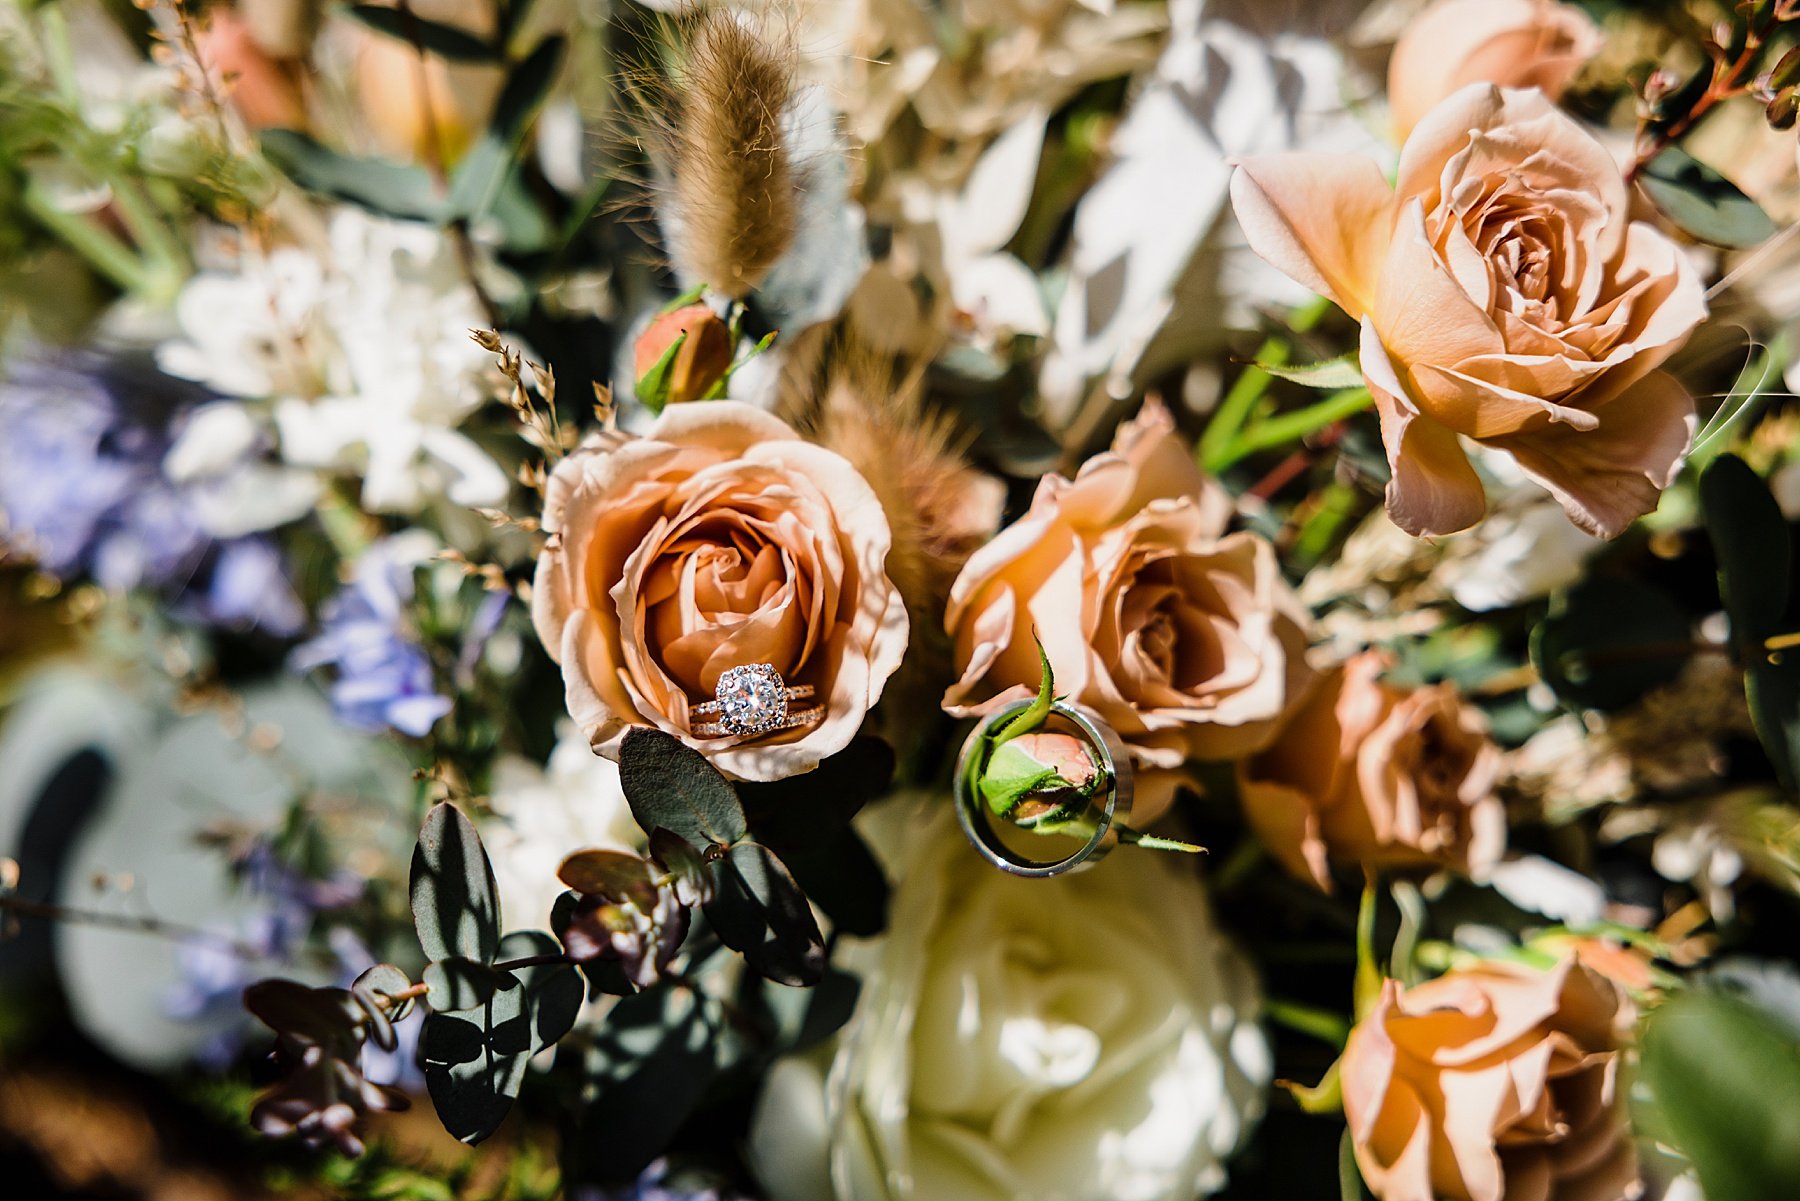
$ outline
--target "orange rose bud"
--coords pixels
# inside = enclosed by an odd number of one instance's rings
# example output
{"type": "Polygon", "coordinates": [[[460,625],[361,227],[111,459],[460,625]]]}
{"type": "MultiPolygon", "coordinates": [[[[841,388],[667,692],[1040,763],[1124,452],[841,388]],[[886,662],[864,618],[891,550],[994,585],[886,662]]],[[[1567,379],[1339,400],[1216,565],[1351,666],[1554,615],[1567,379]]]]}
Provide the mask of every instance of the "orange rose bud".
{"type": "Polygon", "coordinates": [[[640,335],[635,346],[635,369],[639,398],[656,412],[669,403],[684,403],[702,398],[730,371],[734,350],[728,326],[706,305],[696,303],[661,314],[640,335]]]}

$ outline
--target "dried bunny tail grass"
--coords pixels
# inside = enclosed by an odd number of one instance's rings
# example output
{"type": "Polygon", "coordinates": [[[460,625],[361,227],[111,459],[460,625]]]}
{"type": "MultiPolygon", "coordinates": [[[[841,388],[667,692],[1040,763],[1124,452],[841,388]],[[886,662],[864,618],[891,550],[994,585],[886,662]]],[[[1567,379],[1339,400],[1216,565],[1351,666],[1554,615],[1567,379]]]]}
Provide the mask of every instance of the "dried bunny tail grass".
{"type": "Polygon", "coordinates": [[[1004,503],[1004,486],[971,466],[964,455],[965,439],[951,415],[926,409],[918,371],[897,379],[890,361],[851,348],[835,356],[820,385],[787,415],[814,440],[852,463],[881,500],[893,536],[886,571],[906,599],[914,619],[915,643],[926,630],[942,631],[943,608],[951,586],[967,557],[995,533],[1004,503]]]}
{"type": "Polygon", "coordinates": [[[784,121],[795,90],[796,52],[791,35],[770,33],[730,10],[714,9],[683,21],[687,35],[683,60],[651,116],[651,152],[667,182],[663,205],[671,211],[665,228],[675,266],[730,298],[741,299],[758,285],[793,243],[799,218],[800,171],[786,144],[784,121]]]}

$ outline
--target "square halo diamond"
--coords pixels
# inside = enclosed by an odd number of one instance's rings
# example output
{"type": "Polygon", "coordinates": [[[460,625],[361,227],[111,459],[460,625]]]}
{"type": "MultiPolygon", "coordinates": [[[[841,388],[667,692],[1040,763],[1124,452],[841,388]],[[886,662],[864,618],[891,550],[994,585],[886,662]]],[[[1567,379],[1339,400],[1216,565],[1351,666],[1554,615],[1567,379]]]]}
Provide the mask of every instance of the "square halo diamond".
{"type": "Polygon", "coordinates": [[[785,682],[772,664],[761,663],[732,667],[721,674],[715,687],[715,698],[721,709],[721,724],[733,735],[742,736],[760,733],[785,721],[788,715],[788,700],[785,682]]]}

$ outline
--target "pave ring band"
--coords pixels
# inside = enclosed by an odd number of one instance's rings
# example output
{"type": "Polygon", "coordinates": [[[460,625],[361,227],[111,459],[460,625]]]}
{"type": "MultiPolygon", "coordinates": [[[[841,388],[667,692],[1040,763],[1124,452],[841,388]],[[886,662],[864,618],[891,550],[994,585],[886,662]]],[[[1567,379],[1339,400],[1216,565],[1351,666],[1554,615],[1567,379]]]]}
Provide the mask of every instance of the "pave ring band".
{"type": "Polygon", "coordinates": [[[797,710],[790,707],[792,701],[810,699],[816,692],[811,684],[789,686],[771,663],[758,663],[733,667],[721,673],[715,688],[715,699],[693,706],[689,713],[696,718],[717,716],[719,720],[695,722],[690,728],[693,735],[701,738],[750,736],[816,724],[823,716],[823,707],[815,706],[797,710]]]}

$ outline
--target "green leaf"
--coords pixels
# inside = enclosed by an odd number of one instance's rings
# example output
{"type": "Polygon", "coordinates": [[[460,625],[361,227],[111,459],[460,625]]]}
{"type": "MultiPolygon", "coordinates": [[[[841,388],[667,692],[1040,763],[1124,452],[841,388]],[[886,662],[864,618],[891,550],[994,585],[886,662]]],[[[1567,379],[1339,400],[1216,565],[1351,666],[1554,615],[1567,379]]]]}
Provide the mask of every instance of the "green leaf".
{"type": "Polygon", "coordinates": [[[1725,247],[1748,247],[1758,245],[1778,231],[1775,222],[1756,203],[1714,169],[1698,161],[1679,146],[1670,145],[1649,162],[1637,177],[1648,195],[1673,223],[1698,240],[1725,247]]]}
{"type": "Polygon", "coordinates": [[[242,1000],[247,1011],[277,1032],[298,1042],[327,1047],[340,1047],[355,1040],[362,1015],[346,990],[312,987],[290,980],[275,978],[255,982],[245,989],[242,1000]]]}
{"type": "Polygon", "coordinates": [[[646,913],[655,907],[657,891],[648,862],[636,855],[599,849],[588,849],[569,855],[559,867],[557,874],[562,883],[578,893],[631,903],[646,913]]]}
{"type": "Polygon", "coordinates": [[[664,985],[620,1000],[607,1015],[584,1062],[582,1103],[575,1135],[563,1145],[574,1161],[570,1177],[602,1183],[628,1183],[663,1152],[700,1103],[720,1071],[720,1046],[726,1035],[718,1001],[679,987],[664,985]]]}
{"type": "Polygon", "coordinates": [[[1587,581],[1563,596],[1531,634],[1531,657],[1544,682],[1567,704],[1606,711],[1615,710],[1640,700],[1646,691],[1675,681],[1691,653],[1688,616],[1675,601],[1656,588],[1629,579],[1602,577],[1587,581]]]}
{"type": "Polygon", "coordinates": [[[775,782],[744,782],[735,786],[747,816],[749,830],[755,839],[784,856],[829,840],[835,832],[845,827],[866,804],[886,794],[892,785],[896,762],[894,750],[882,739],[865,735],[854,739],[846,749],[822,761],[814,771],[775,782]]]}
{"type": "Polygon", "coordinates": [[[855,974],[831,968],[817,986],[805,990],[764,982],[758,995],[769,1011],[775,1031],[775,1041],[782,1054],[791,1054],[817,1045],[841,1029],[852,1018],[861,987],[860,979],[855,974]]]}
{"type": "Polygon", "coordinates": [[[500,911],[492,868],[473,825],[454,805],[440,802],[427,814],[411,862],[411,902],[415,925],[423,950],[429,960],[460,958],[491,964],[499,943],[500,911]]]}
{"type": "Polygon", "coordinates": [[[662,869],[675,877],[677,897],[680,903],[691,908],[704,904],[712,895],[712,874],[701,852],[686,841],[666,829],[659,828],[649,835],[649,853],[662,869]]]}
{"type": "Polygon", "coordinates": [[[634,389],[638,400],[654,414],[660,414],[667,404],[668,392],[668,375],[688,336],[687,331],[682,330],[653,365],[635,382],[634,389]]]}
{"type": "Polygon", "coordinates": [[[419,1044],[428,1089],[442,1125],[453,1137],[474,1146],[497,1130],[519,1092],[532,1049],[531,1021],[526,1011],[526,989],[516,987],[498,992],[482,1007],[461,1011],[433,1011],[426,1016],[419,1044]]]}
{"type": "Polygon", "coordinates": [[[422,981],[428,988],[427,1000],[434,1009],[448,1011],[469,1010],[485,1005],[496,992],[514,986],[512,979],[504,973],[496,972],[486,965],[467,959],[453,957],[428,963],[422,975],[422,981]]]}
{"type": "Polygon", "coordinates": [[[807,898],[827,916],[836,932],[857,937],[872,937],[886,929],[890,889],[884,869],[854,827],[846,826],[808,847],[783,852],[783,861],[807,898]]]}
{"type": "Polygon", "coordinates": [[[369,28],[412,45],[417,45],[448,60],[478,63],[497,63],[501,57],[499,49],[471,32],[452,25],[428,20],[396,8],[364,3],[351,5],[348,10],[350,16],[369,28]]]}
{"type": "Polygon", "coordinates": [[[381,160],[352,157],[329,149],[302,132],[285,129],[264,130],[259,141],[264,155],[303,189],[354,204],[377,213],[401,219],[440,222],[446,214],[445,203],[425,169],[381,160]]]}
{"type": "Polygon", "coordinates": [[[1800,1048],[1780,1023],[1738,998],[1693,990],[1675,996],[1651,1013],[1642,1036],[1641,1078],[1652,1096],[1658,1134],[1692,1160],[1709,1201],[1752,1201],[1795,1196],[1800,1189],[1800,1048]]]}
{"type": "Polygon", "coordinates": [[[734,845],[727,856],[715,864],[714,898],[705,906],[706,918],[725,945],[742,953],[748,966],[765,978],[784,984],[807,987],[818,983],[824,972],[824,942],[808,902],[786,867],[769,849],[751,841],[734,845]]]}
{"type": "Polygon", "coordinates": [[[413,984],[405,972],[391,964],[377,964],[362,972],[350,986],[350,996],[362,1008],[368,1019],[368,1037],[383,1051],[393,1051],[397,1044],[397,1037],[393,1029],[393,1023],[405,1017],[412,1007],[412,999],[390,1004],[386,999],[408,990],[413,984]]]}
{"type": "Polygon", "coordinates": [[[1259,362],[1255,364],[1262,371],[1282,379],[1305,387],[1326,391],[1360,388],[1365,384],[1358,353],[1353,351],[1341,356],[1309,364],[1287,365],[1274,362],[1259,362]]]}
{"type": "Polygon", "coordinates": [[[648,833],[660,827],[667,829],[701,850],[712,843],[730,845],[747,833],[746,815],[732,785],[700,753],[663,731],[635,726],[625,737],[620,748],[620,782],[635,820],[648,833]]]}
{"type": "Polygon", "coordinates": [[[1720,596],[1729,619],[1735,655],[1744,668],[1746,693],[1757,736],[1783,786],[1792,791],[1800,784],[1800,654],[1768,652],[1764,640],[1783,631],[1792,599],[1793,550],[1788,525],[1765,482],[1735,455],[1721,455],[1710,464],[1700,479],[1702,516],[1718,562],[1720,596]]]}
{"type": "MultiPolygon", "coordinates": [[[[580,975],[571,964],[549,963],[514,969],[512,973],[524,992],[531,1033],[531,1050],[533,1054],[557,1043],[573,1026],[578,1016],[585,992],[580,975]]],[[[520,931],[507,934],[501,941],[497,958],[506,961],[560,954],[561,948],[554,936],[541,931],[520,931]]]]}
{"type": "Polygon", "coordinates": [[[548,92],[562,58],[565,42],[559,35],[545,38],[527,57],[510,70],[484,134],[458,164],[451,181],[448,208],[455,215],[475,222],[490,213],[515,165],[531,122],[548,92]]]}
{"type": "Polygon", "coordinates": [[[1736,455],[1722,455],[1709,465],[1699,482],[1703,518],[1718,561],[1720,594],[1731,623],[1732,637],[1748,659],[1761,658],[1761,642],[1780,630],[1790,603],[1792,546],[1786,519],[1762,478],[1736,455]]]}
{"type": "Polygon", "coordinates": [[[993,813],[1002,817],[1009,815],[1018,807],[1025,796],[1060,780],[1059,772],[1017,748],[1020,744],[1013,742],[995,748],[982,772],[979,782],[979,790],[993,813]]]}
{"type": "Polygon", "coordinates": [[[1040,659],[1040,687],[1030,706],[1013,717],[988,736],[989,753],[1012,739],[1034,731],[1042,726],[1054,703],[1052,667],[1041,641],[1034,636],[1040,659]]]}

